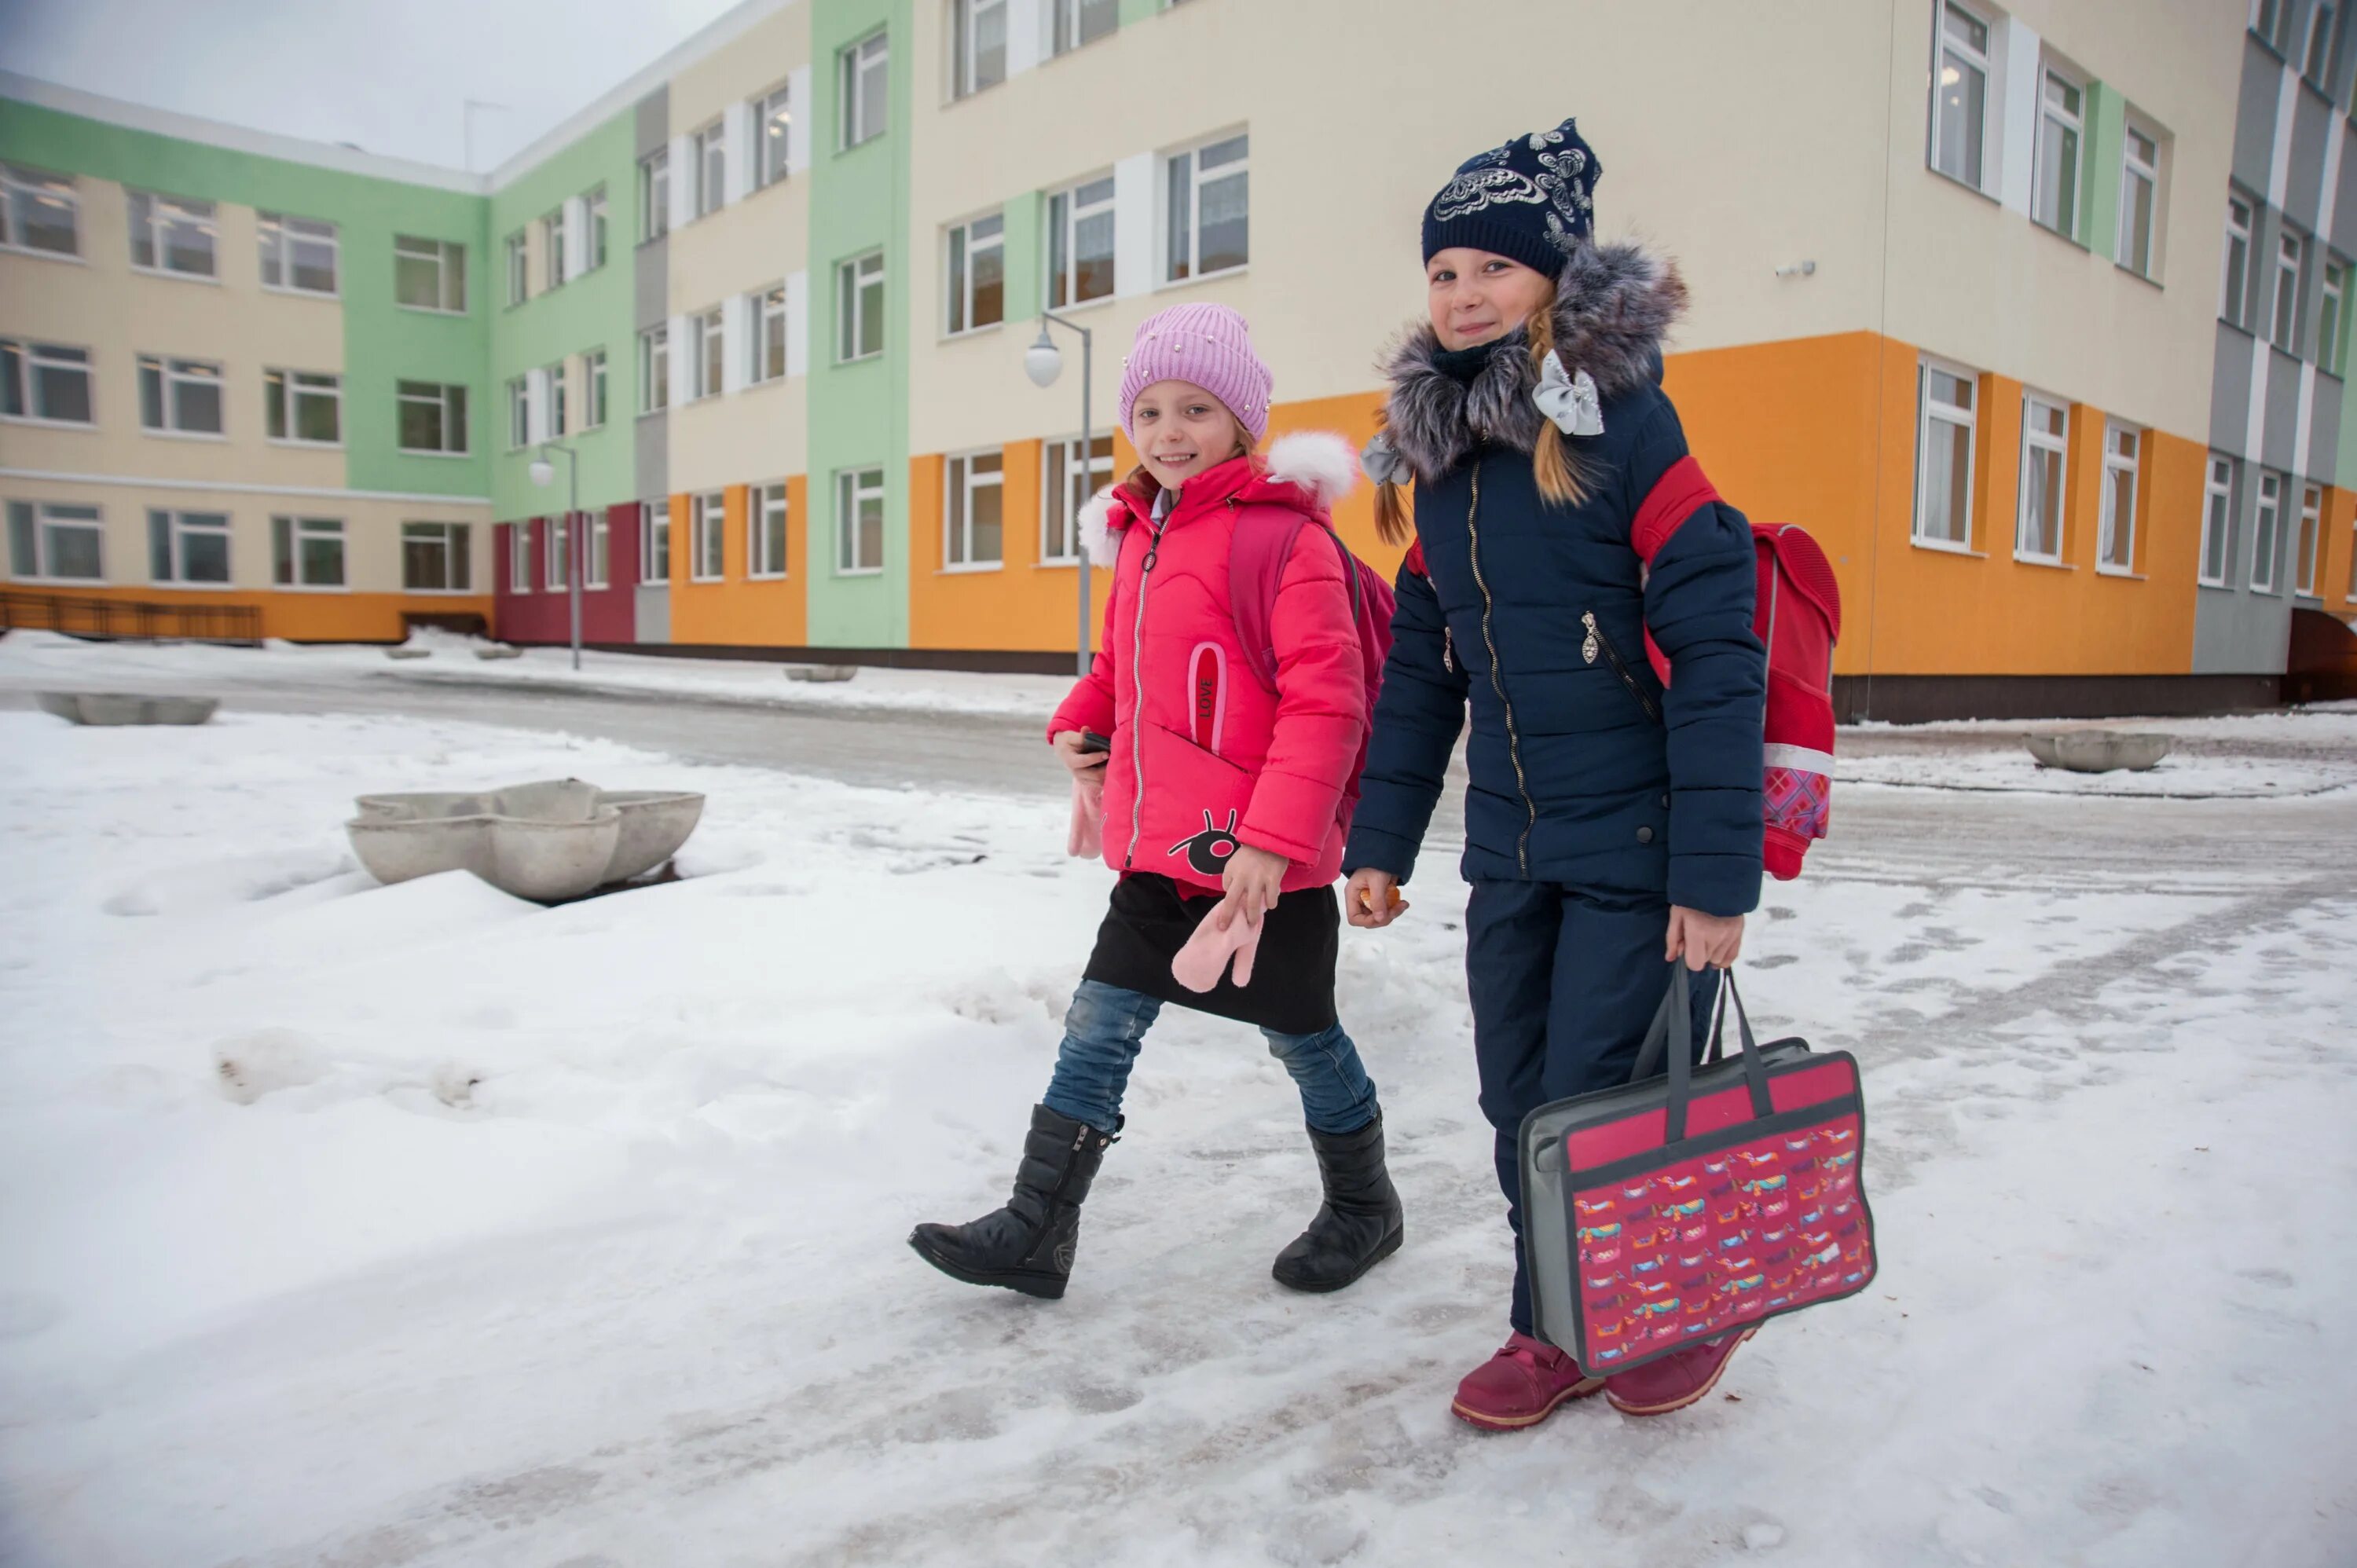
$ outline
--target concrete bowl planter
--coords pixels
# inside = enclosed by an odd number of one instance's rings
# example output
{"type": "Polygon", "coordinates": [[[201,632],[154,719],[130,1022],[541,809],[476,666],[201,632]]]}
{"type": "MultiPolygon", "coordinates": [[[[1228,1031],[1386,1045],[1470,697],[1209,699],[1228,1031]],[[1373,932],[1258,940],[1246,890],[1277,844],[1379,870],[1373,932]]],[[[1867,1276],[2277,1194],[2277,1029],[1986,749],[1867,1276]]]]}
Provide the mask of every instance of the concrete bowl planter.
{"type": "Polygon", "coordinates": [[[504,645],[479,647],[474,650],[475,657],[482,660],[500,660],[521,659],[522,650],[504,645]]]}
{"type": "Polygon", "coordinates": [[[858,672],[857,667],[849,665],[823,665],[819,666],[789,666],[786,671],[787,678],[799,682],[814,683],[834,683],[848,682],[854,679],[858,672]]]}
{"type": "Polygon", "coordinates": [[[2168,735],[2092,729],[2025,736],[2027,747],[2040,766],[2082,773],[2100,773],[2124,769],[2136,771],[2150,770],[2165,757],[2173,746],[2173,737],[2168,735]]]}
{"type": "Polygon", "coordinates": [[[388,660],[424,660],[432,657],[432,650],[401,645],[383,649],[384,655],[388,660]]]}
{"type": "Polygon", "coordinates": [[[41,693],[38,697],[41,710],[82,725],[194,725],[207,723],[220,706],[218,698],[118,693],[41,693]]]}
{"type": "Polygon", "coordinates": [[[701,818],[702,794],[674,791],[606,791],[581,780],[536,781],[487,792],[389,794],[360,797],[347,832],[358,857],[373,876],[388,884],[452,870],[466,870],[503,891],[540,902],[560,902],[649,872],[677,853],[701,818]]]}

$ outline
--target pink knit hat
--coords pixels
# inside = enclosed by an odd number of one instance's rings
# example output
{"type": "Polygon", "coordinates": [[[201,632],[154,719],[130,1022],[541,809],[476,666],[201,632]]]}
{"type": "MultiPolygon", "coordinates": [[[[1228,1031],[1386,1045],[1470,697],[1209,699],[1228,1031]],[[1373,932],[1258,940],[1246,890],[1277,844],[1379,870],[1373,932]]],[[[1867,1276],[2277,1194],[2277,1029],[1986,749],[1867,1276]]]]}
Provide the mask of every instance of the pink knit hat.
{"type": "Polygon", "coordinates": [[[1146,388],[1168,379],[1197,385],[1219,399],[1257,443],[1265,437],[1274,376],[1252,348],[1247,323],[1234,309],[1218,304],[1200,303],[1173,306],[1146,319],[1139,328],[1124,368],[1119,394],[1119,423],[1135,443],[1131,419],[1135,400],[1146,388]]]}

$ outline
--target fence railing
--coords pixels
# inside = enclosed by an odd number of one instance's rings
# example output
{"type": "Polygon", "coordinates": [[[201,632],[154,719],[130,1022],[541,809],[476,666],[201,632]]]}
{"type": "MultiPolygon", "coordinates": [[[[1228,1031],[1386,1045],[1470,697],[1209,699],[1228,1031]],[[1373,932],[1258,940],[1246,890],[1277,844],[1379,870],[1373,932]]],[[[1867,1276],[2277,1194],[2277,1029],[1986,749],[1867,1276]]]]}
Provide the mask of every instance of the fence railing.
{"type": "Polygon", "coordinates": [[[16,628],[46,630],[94,639],[203,641],[258,645],[262,639],[261,613],[255,607],[199,603],[178,604],[83,596],[10,589],[0,591],[0,631],[16,628]]]}

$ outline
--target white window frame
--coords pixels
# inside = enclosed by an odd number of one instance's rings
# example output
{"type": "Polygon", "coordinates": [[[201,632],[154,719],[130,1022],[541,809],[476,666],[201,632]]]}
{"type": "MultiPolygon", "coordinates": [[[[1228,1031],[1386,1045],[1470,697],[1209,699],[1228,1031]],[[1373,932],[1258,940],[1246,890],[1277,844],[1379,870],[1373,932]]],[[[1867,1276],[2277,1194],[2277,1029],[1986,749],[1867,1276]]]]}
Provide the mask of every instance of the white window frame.
{"type": "Polygon", "coordinates": [[[583,199],[584,213],[584,273],[597,270],[607,263],[609,240],[608,228],[609,216],[607,187],[601,183],[586,193],[583,199]]]}
{"type": "Polygon", "coordinates": [[[425,237],[396,234],[394,240],[396,285],[395,305],[400,308],[433,314],[466,315],[466,289],[465,246],[461,243],[425,237]],[[441,303],[430,306],[400,299],[399,271],[404,258],[419,263],[431,260],[436,267],[436,297],[441,303]]]}
{"type": "Polygon", "coordinates": [[[533,578],[532,520],[521,520],[508,525],[510,541],[509,562],[509,588],[511,595],[523,596],[533,592],[533,578]]]}
{"type": "Polygon", "coordinates": [[[999,571],[1004,568],[1006,532],[1004,448],[989,447],[943,457],[943,499],[942,572],[952,574],[999,571]],[[999,544],[996,555],[985,558],[974,554],[974,504],[979,491],[996,490],[999,498],[999,544]],[[986,470],[977,467],[985,461],[991,466],[986,470]]]}
{"type": "Polygon", "coordinates": [[[2033,158],[2032,221],[2075,242],[2085,206],[2083,177],[2085,147],[2085,82],[2050,61],[2040,64],[2036,138],[2033,158]],[[2067,222],[2059,208],[2054,188],[2050,182],[2050,155],[2056,137],[2069,136],[2069,156],[2056,166],[2061,177],[2067,179],[2071,200],[2067,222]],[[2075,112],[2057,102],[2052,91],[2058,86],[2077,98],[2079,107],[2075,112]]]}
{"type": "Polygon", "coordinates": [[[543,539],[543,562],[545,588],[551,592],[569,591],[570,583],[572,532],[569,514],[560,513],[541,519],[543,539]]]}
{"type": "Polygon", "coordinates": [[[718,306],[689,316],[685,320],[688,339],[691,388],[688,402],[698,402],[719,396],[725,389],[726,348],[724,308],[718,306]]]}
{"type": "Polygon", "coordinates": [[[565,261],[565,220],[564,210],[561,207],[544,215],[539,221],[541,231],[544,293],[551,292],[562,286],[566,280],[565,261]]]}
{"type": "Polygon", "coordinates": [[[781,282],[749,295],[745,317],[748,327],[748,385],[759,385],[784,379],[790,359],[791,323],[788,317],[786,285],[781,282]],[[774,346],[770,340],[770,328],[777,328],[774,346]]]}
{"type": "Polygon", "coordinates": [[[12,577],[20,582],[93,583],[108,581],[105,570],[105,533],[103,508],[94,504],[71,503],[12,499],[6,502],[10,537],[8,563],[12,577]],[[92,573],[67,575],[57,572],[52,531],[87,532],[91,537],[96,571],[92,573]],[[34,558],[31,571],[23,571],[16,549],[19,522],[25,526],[34,558]]]}
{"type": "Polygon", "coordinates": [[[219,284],[218,205],[138,189],[125,189],[130,227],[132,271],[148,275],[197,280],[219,284]],[[204,235],[207,263],[203,269],[180,268],[169,263],[170,249],[164,241],[174,224],[185,224],[204,235]],[[144,263],[138,258],[144,232],[152,260],[144,263]]]}
{"type": "Polygon", "coordinates": [[[2222,318],[2240,329],[2249,330],[2249,298],[2253,248],[2255,207],[2240,196],[2230,192],[2222,263],[2222,318]],[[2235,263],[2238,250],[2242,260],[2239,269],[2235,263]]]}
{"type": "Polygon", "coordinates": [[[696,583],[714,583],[725,581],[726,491],[707,491],[690,496],[691,527],[690,582],[696,583]]]}
{"type": "Polygon", "coordinates": [[[610,521],[604,508],[592,508],[582,510],[584,548],[583,584],[585,590],[605,590],[610,585],[610,521]]]}
{"type": "Polygon", "coordinates": [[[340,296],[340,232],[335,222],[259,209],[256,214],[257,244],[260,255],[261,285],[265,291],[324,298],[340,296]],[[328,253],[329,285],[324,289],[310,288],[296,282],[296,248],[299,245],[324,246],[328,253]],[[270,274],[274,262],[281,281],[272,282],[270,274]]]}
{"type": "Polygon", "coordinates": [[[857,363],[881,356],[886,348],[886,263],[884,251],[877,250],[845,261],[837,265],[837,363],[857,363]],[[866,292],[871,287],[877,291],[875,342],[869,344],[861,331],[866,292]]]}
{"type": "Polygon", "coordinates": [[[1039,532],[1039,563],[1045,566],[1076,566],[1082,559],[1079,516],[1082,508],[1114,478],[1114,460],[1111,434],[1092,435],[1091,446],[1103,446],[1102,457],[1092,453],[1084,467],[1080,455],[1081,438],[1075,435],[1042,442],[1039,532]],[[1060,522],[1066,548],[1059,551],[1049,531],[1059,526],[1054,505],[1060,493],[1066,513],[1060,522]]]}
{"type": "Polygon", "coordinates": [[[883,555],[888,526],[888,495],[881,466],[841,469],[835,477],[837,547],[834,575],[842,577],[878,575],[884,570],[883,555]],[[871,562],[864,559],[859,511],[864,502],[873,499],[879,517],[877,558],[871,562]]]}
{"type": "Polygon", "coordinates": [[[838,150],[848,151],[881,137],[888,127],[889,61],[888,29],[880,28],[838,51],[837,63],[838,97],[841,108],[838,127],[838,150]]]}
{"type": "Polygon", "coordinates": [[[347,535],[344,520],[275,513],[271,519],[273,560],[272,585],[274,592],[344,593],[350,591],[347,535]],[[336,575],[333,582],[311,582],[306,579],[305,542],[314,539],[332,539],[335,544],[336,575]]]}
{"type": "Polygon", "coordinates": [[[533,444],[531,432],[531,405],[529,379],[526,375],[509,379],[506,387],[507,396],[506,400],[510,424],[508,444],[509,451],[520,450],[533,444]]]}
{"type": "Polygon", "coordinates": [[[231,588],[235,582],[232,546],[232,520],[229,512],[166,508],[149,508],[145,510],[148,536],[148,583],[156,587],[221,591],[231,588]],[[199,580],[188,576],[187,544],[190,534],[219,541],[221,551],[221,577],[199,580]],[[160,544],[165,570],[159,575],[156,557],[160,544]]]}
{"type": "Polygon", "coordinates": [[[0,199],[5,199],[5,221],[0,221],[0,250],[41,258],[81,260],[79,191],[72,176],[57,175],[22,165],[0,164],[0,199]],[[27,242],[27,209],[32,205],[62,209],[73,242],[64,251],[27,242]]]}
{"type": "Polygon", "coordinates": [[[753,188],[764,189],[786,180],[791,176],[791,124],[793,113],[789,84],[780,84],[752,101],[754,148],[753,188]]]}
{"type": "Polygon", "coordinates": [[[2288,25],[2292,9],[2292,0],[2254,0],[2250,27],[2278,54],[2288,59],[2288,25]]]}
{"type": "Polygon", "coordinates": [[[2253,535],[2250,587],[2254,593],[2275,595],[2280,575],[2283,478],[2272,472],[2260,475],[2253,535]]]}
{"type": "Polygon", "coordinates": [[[640,207],[639,235],[641,242],[649,242],[665,236],[670,231],[669,183],[671,175],[667,147],[656,149],[639,161],[639,193],[640,207]]]}
{"type": "Polygon", "coordinates": [[[2329,84],[2332,71],[2332,34],[2337,9],[2329,0],[2319,0],[2310,9],[2308,42],[2300,66],[2303,75],[2321,91],[2330,92],[2329,84]]]}
{"type": "Polygon", "coordinates": [[[1930,125],[1927,164],[1933,171],[1977,191],[1987,193],[1991,174],[1987,129],[1993,80],[1989,44],[1998,29],[1994,17],[1960,0],[1939,0],[1933,19],[1930,125]],[[1965,169],[1950,171],[1940,164],[1943,124],[1943,75],[1951,50],[1960,58],[1964,69],[1978,71],[1981,85],[1979,122],[1970,130],[1965,169]],[[1983,30],[1983,45],[1976,50],[1963,39],[1950,37],[1947,18],[1952,12],[1967,18],[1983,30]]]}
{"type": "Polygon", "coordinates": [[[1163,160],[1165,189],[1162,282],[1167,285],[1192,283],[1243,272],[1250,266],[1250,134],[1247,127],[1167,154],[1163,160]],[[1201,269],[1201,198],[1204,186],[1236,177],[1245,180],[1245,260],[1213,271],[1201,269]],[[1221,165],[1207,175],[1202,166],[1202,155],[1239,141],[1245,145],[1242,156],[1221,165]],[[1179,202],[1184,199],[1185,260],[1173,253],[1180,238],[1179,202]]]}
{"type": "Polygon", "coordinates": [[[2317,363],[2326,371],[2339,378],[2342,373],[2343,353],[2349,331],[2348,316],[2350,265],[2327,250],[2320,291],[2317,363]]]}
{"type": "Polygon", "coordinates": [[[2287,353],[2297,354],[2298,338],[2298,297],[2301,276],[2307,257],[2308,238],[2287,228],[2279,234],[2268,320],[2270,344],[2287,353]]]}
{"type": "Polygon", "coordinates": [[[603,427],[609,416],[608,356],[606,348],[585,350],[582,357],[584,374],[584,420],[581,428],[586,431],[603,427]]]}
{"type": "Polygon", "coordinates": [[[2162,136],[2132,113],[2124,126],[2115,255],[2116,264],[2147,280],[2158,279],[2163,218],[2160,170],[2164,156],[2162,136]],[[2131,219],[2134,194],[2140,181],[2147,193],[2148,209],[2141,258],[2132,253],[2135,242],[2131,219]],[[2140,158],[2136,149],[2140,140],[2150,147],[2149,158],[2140,158]]]}
{"type": "Polygon", "coordinates": [[[2105,575],[2135,575],[2135,554],[2138,521],[2140,464],[2147,431],[2115,421],[2106,421],[2104,435],[2102,482],[2099,501],[2096,570],[2105,575]],[[2125,436],[2132,449],[2126,453],[2116,450],[2116,442],[2125,436]],[[2119,538],[2118,526],[2124,514],[2126,531],[2125,542],[2119,538]],[[2124,489],[2126,506],[2120,504],[2124,489]]]}
{"type": "Polygon", "coordinates": [[[530,297],[529,250],[527,231],[520,229],[508,236],[504,242],[507,278],[507,306],[511,308],[527,302],[530,297]]]}
{"type": "Polygon", "coordinates": [[[2018,505],[2015,558],[2024,562],[2053,565],[2062,565],[2066,545],[2064,530],[2069,474],[2068,454],[2071,413],[2068,403],[2026,389],[2023,395],[2021,469],[2018,505]],[[2055,484],[2051,494],[2053,545],[2051,552],[2040,552],[2032,542],[2033,524],[2042,528],[2044,520],[2034,517],[2032,495],[2033,455],[2048,455],[2055,459],[2055,484]],[[2036,413],[2041,409],[2061,413],[2064,432],[2060,437],[2037,428],[2036,413]]]}
{"type": "Polygon", "coordinates": [[[223,441],[229,439],[227,387],[224,368],[218,362],[195,360],[157,354],[138,354],[135,359],[141,410],[141,428],[145,435],[174,439],[223,441]],[[219,429],[186,428],[178,423],[181,389],[185,387],[210,388],[221,415],[219,429]],[[148,420],[147,389],[151,376],[156,383],[158,424],[148,420]]]}
{"type": "Polygon", "coordinates": [[[0,338],[0,421],[69,429],[96,428],[95,379],[91,352],[87,348],[16,338],[0,338]],[[44,375],[81,375],[88,419],[63,418],[47,412],[44,375]],[[12,403],[19,412],[5,412],[12,403]]]}
{"type": "Polygon", "coordinates": [[[952,97],[963,99],[1003,83],[1006,80],[1011,23],[1009,0],[953,0],[952,76],[952,97]],[[985,16],[996,16],[999,27],[996,73],[986,71],[979,41],[982,22],[985,16]]]}
{"type": "Polygon", "coordinates": [[[333,449],[343,446],[341,377],[333,373],[301,371],[280,368],[264,368],[264,438],[274,445],[333,449]],[[325,400],[334,404],[336,436],[330,441],[300,435],[302,404],[316,400],[325,400]],[[274,413],[282,434],[270,434],[274,413]]]}
{"type": "Polygon", "coordinates": [[[462,384],[404,381],[396,382],[396,440],[399,451],[414,456],[466,456],[469,452],[470,439],[468,428],[468,388],[462,384]],[[437,407],[444,444],[435,447],[416,447],[403,444],[398,414],[401,404],[423,405],[430,403],[437,407]]]}
{"type": "Polygon", "coordinates": [[[726,203],[727,150],[725,119],[716,120],[692,134],[689,143],[695,171],[694,214],[697,219],[716,212],[726,203]]]}
{"type": "Polygon", "coordinates": [[[641,502],[640,512],[640,583],[644,584],[668,584],[672,578],[671,530],[668,496],[641,502]]]}
{"type": "Polygon", "coordinates": [[[667,322],[642,329],[638,336],[639,412],[642,414],[660,413],[671,406],[669,334],[667,322]]]}
{"type": "Polygon", "coordinates": [[[2306,483],[2302,488],[2298,530],[2296,538],[2294,597],[2320,598],[2319,584],[2323,531],[2322,486],[2306,483]]]}
{"type": "Polygon", "coordinates": [[[1075,182],[1051,194],[1047,204],[1048,239],[1044,284],[1047,308],[1070,309],[1114,297],[1118,285],[1119,225],[1115,177],[1110,171],[1075,182]],[[1103,289],[1083,298],[1079,294],[1082,273],[1076,236],[1081,223],[1103,216],[1114,229],[1104,254],[1104,278],[1103,289]],[[1083,203],[1083,193],[1097,193],[1083,203]]]}
{"type": "Polygon", "coordinates": [[[401,524],[399,558],[404,594],[421,596],[455,596],[472,595],[471,523],[442,521],[404,520],[401,524]],[[425,543],[431,539],[440,542],[446,585],[439,587],[414,585],[409,580],[409,546],[413,542],[425,543]]]}
{"type": "Polygon", "coordinates": [[[961,337],[1003,326],[1006,320],[1005,217],[1004,211],[982,214],[949,228],[944,236],[945,337],[961,337]],[[976,261],[985,252],[997,256],[999,294],[997,318],[985,322],[975,319],[976,261]],[[976,233],[984,226],[991,226],[988,234],[976,233]]]}
{"type": "Polygon", "coordinates": [[[783,479],[748,488],[748,579],[753,581],[780,581],[789,575],[790,516],[788,485],[783,479]],[[773,559],[769,525],[774,518],[777,527],[773,559]]]}
{"type": "Polygon", "coordinates": [[[1913,521],[1910,537],[1917,547],[1957,553],[1974,553],[1972,510],[1977,454],[1977,415],[1980,394],[1977,373],[1959,366],[1926,359],[1920,362],[1913,521]],[[1964,430],[1965,465],[1963,489],[1964,512],[1961,539],[1930,535],[1926,531],[1929,498],[1931,438],[1934,423],[1964,430]],[[1932,401],[1931,380],[1933,373],[1955,378],[1970,389],[1973,402],[1970,407],[1932,401]]]}
{"type": "Polygon", "coordinates": [[[2233,526],[2233,463],[2231,458],[2212,453],[2206,465],[2201,553],[2197,561],[2197,581],[2201,586],[2231,587],[2233,526]],[[2218,564],[2214,573],[2210,565],[2213,556],[2218,564]]]}
{"type": "Polygon", "coordinates": [[[561,359],[545,368],[544,374],[547,389],[548,405],[545,417],[545,436],[550,439],[560,438],[568,433],[568,382],[566,360],[561,359]]]}
{"type": "Polygon", "coordinates": [[[1118,0],[1046,0],[1051,8],[1049,19],[1052,55],[1059,57],[1116,34],[1120,26],[1118,0]],[[1099,16],[1110,15],[1112,21],[1100,31],[1090,35],[1085,30],[1092,4],[1099,16]]]}

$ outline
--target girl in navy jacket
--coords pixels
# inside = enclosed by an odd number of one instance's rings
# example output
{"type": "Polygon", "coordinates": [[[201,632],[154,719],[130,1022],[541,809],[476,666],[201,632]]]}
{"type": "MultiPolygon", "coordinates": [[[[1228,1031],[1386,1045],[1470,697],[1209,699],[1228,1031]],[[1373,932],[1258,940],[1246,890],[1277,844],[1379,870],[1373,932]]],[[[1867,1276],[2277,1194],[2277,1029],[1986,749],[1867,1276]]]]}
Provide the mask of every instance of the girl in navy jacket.
{"type": "MultiPolygon", "coordinates": [[[[1464,875],[1469,883],[1468,970],[1483,1112],[1495,1128],[1497,1170],[1520,1240],[1518,1127],[1538,1104],[1624,1082],[1677,960],[1700,972],[1731,963],[1761,882],[1764,650],[1752,630],[1755,555],[1747,521],[1719,500],[1688,451],[1676,412],[1660,387],[1663,340],[1686,297],[1674,268],[1637,247],[1593,241],[1594,156],[1569,120],[1469,159],[1427,207],[1422,228],[1431,317],[1392,353],[1384,430],[1364,454],[1387,540],[1407,538],[1400,487],[1414,482],[1414,545],[1396,582],[1398,606],[1357,814],[1346,848],[1346,908],[1354,926],[1381,927],[1394,918],[1469,706],[1464,875]],[[1648,637],[1671,667],[1666,687],[1648,657],[1648,637]]],[[[1740,1340],[1732,1335],[1606,1380],[1586,1378],[1565,1351],[1533,1337],[1528,1285],[1518,1244],[1509,1341],[1458,1387],[1455,1412],[1486,1428],[1534,1425],[1566,1400],[1601,1390],[1623,1412],[1659,1414],[1703,1397],[1740,1340]]],[[[1717,987],[1696,986],[1697,1035],[1717,987]]]]}

